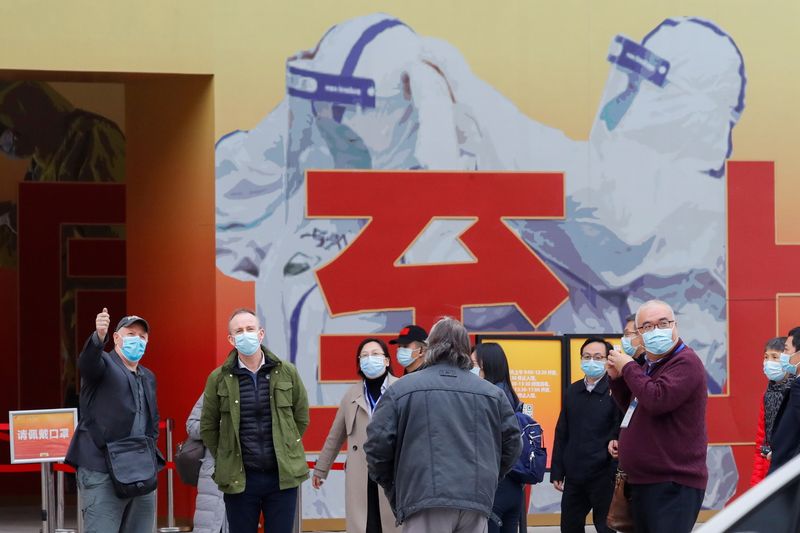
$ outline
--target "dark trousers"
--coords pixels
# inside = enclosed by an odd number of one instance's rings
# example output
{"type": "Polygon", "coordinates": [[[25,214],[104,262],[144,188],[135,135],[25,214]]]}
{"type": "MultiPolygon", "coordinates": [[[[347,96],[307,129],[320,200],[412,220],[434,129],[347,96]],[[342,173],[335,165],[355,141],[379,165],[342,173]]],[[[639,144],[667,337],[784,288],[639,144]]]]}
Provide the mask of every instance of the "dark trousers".
{"type": "Polygon", "coordinates": [[[376,482],[368,478],[367,483],[367,516],[366,533],[382,533],[382,526],[380,513],[379,488],[376,482]]]}
{"type": "Polygon", "coordinates": [[[519,522],[522,511],[523,497],[523,485],[506,477],[499,482],[496,492],[492,511],[502,521],[502,525],[498,526],[493,520],[489,520],[488,525],[488,533],[518,533],[519,522]]]}
{"type": "Polygon", "coordinates": [[[265,472],[246,470],[246,482],[244,492],[237,494],[225,494],[224,499],[229,528],[232,533],[257,533],[259,518],[263,512],[265,531],[272,533],[291,533],[294,523],[297,499],[297,488],[280,490],[278,472],[265,472]]]}
{"type": "Polygon", "coordinates": [[[687,533],[692,530],[696,522],[704,496],[704,491],[672,482],[664,482],[652,484],[628,484],[631,490],[631,506],[637,533],[687,533]]]}
{"type": "Polygon", "coordinates": [[[561,531],[565,533],[584,533],[587,513],[591,510],[595,529],[600,533],[608,533],[614,531],[607,527],[606,520],[614,489],[614,470],[609,470],[587,480],[576,481],[566,478],[561,503],[561,531]]]}

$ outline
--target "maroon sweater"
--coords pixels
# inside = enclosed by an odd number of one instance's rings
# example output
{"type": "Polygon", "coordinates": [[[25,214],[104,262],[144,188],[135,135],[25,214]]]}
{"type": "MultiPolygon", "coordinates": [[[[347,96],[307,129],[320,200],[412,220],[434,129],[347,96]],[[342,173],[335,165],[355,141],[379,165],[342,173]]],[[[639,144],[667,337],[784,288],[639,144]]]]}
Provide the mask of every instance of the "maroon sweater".
{"type": "Polygon", "coordinates": [[[633,484],[672,482],[702,490],[706,488],[708,477],[706,462],[707,449],[706,414],[707,392],[706,372],[704,366],[694,351],[679,340],[675,347],[653,370],[649,376],[645,372],[647,365],[641,366],[635,363],[625,364],[620,378],[611,381],[612,395],[622,411],[626,411],[633,397],[637,398],[638,404],[627,428],[622,429],[619,438],[619,465],[628,475],[628,481],[633,484]]]}

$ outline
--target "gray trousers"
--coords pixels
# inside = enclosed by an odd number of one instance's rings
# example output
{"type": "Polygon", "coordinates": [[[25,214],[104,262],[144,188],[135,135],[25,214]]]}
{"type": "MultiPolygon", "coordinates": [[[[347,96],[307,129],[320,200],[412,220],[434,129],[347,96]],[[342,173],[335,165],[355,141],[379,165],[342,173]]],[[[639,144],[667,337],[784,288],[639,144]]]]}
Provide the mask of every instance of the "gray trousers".
{"type": "Polygon", "coordinates": [[[405,520],[403,527],[403,533],[486,533],[488,529],[488,521],[487,517],[478,512],[443,508],[433,508],[417,512],[405,520]]]}
{"type": "Polygon", "coordinates": [[[83,516],[85,533],[152,533],[155,525],[155,492],[132,498],[119,498],[114,491],[113,484],[108,473],[95,471],[84,468],[77,468],[77,482],[81,500],[81,511],[83,516]]]}

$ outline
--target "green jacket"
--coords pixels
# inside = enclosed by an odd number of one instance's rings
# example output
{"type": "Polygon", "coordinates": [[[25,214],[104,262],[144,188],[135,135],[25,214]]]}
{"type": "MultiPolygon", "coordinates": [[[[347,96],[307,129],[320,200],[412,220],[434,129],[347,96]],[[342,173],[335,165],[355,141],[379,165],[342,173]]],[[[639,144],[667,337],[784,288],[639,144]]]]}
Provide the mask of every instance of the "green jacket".
{"type": "MultiPolygon", "coordinates": [[[[223,365],[210,373],[204,392],[204,401],[200,423],[200,432],[204,443],[215,459],[216,465],[213,477],[222,492],[230,494],[241,493],[245,488],[245,477],[239,437],[240,407],[239,379],[232,371],[237,364],[237,351],[233,350],[223,365]]],[[[272,420],[272,438],[278,466],[280,490],[297,487],[310,475],[301,438],[309,422],[309,412],[307,394],[295,366],[280,359],[262,346],[264,357],[277,365],[270,370],[270,404],[272,420]]]]}

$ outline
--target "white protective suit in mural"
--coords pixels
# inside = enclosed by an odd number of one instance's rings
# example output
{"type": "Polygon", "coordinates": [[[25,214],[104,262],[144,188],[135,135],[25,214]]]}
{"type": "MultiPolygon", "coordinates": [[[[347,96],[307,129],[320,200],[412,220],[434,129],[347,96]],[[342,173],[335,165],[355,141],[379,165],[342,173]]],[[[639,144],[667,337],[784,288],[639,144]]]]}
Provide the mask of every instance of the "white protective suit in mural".
{"type": "MultiPolygon", "coordinates": [[[[475,76],[459,52],[443,40],[418,36],[402,22],[378,13],[344,22],[328,30],[314,50],[301,52],[287,62],[287,96],[254,130],[226,135],[217,144],[217,266],[227,275],[256,282],[256,305],[272,350],[296,363],[314,404],[336,405],[346,386],[317,383],[319,334],[393,332],[412,320],[408,312],[368,313],[331,317],[313,274],[356,237],[367,221],[309,219],[305,217],[305,169],[322,168],[528,170],[565,172],[567,213],[564,221],[515,221],[510,224],[570,289],[570,297],[539,328],[563,333],[620,331],[623,316],[641,302],[657,296],[675,306],[683,337],[705,361],[711,392],[717,392],[727,376],[725,337],[725,161],[731,152],[730,133],[744,108],[744,69],[741,56],[730,37],[708,21],[696,19],[667,19],[638,44],[619,35],[612,44],[611,71],[588,142],[570,140],[560,131],[530,119],[491,86],[475,76]]],[[[471,330],[530,331],[533,327],[513,307],[466,309],[464,319],[471,330]]],[[[306,517],[334,516],[344,507],[334,478],[327,491],[303,494],[306,517]]],[[[453,257],[455,262],[463,251],[452,239],[441,242],[426,247],[415,246],[404,258],[406,265],[453,257]]],[[[714,469],[704,505],[719,508],[733,494],[737,474],[714,469]]],[[[729,448],[711,448],[709,460],[732,461],[729,448]]],[[[535,498],[546,512],[548,496],[535,498]]],[[[549,483],[535,488],[536,492],[551,492],[549,483]]]]}

